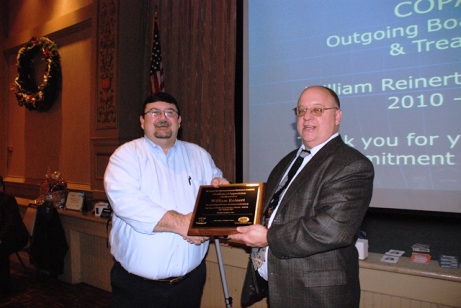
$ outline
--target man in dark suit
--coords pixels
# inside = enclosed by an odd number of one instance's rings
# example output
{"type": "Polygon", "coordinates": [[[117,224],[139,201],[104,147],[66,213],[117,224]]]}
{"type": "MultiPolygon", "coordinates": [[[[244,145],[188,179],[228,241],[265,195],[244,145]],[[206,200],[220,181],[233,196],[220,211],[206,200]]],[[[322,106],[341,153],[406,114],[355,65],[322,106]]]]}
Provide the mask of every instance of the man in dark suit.
{"type": "MultiPolygon", "coordinates": [[[[252,260],[257,273],[268,282],[269,289],[268,300],[271,308],[284,307],[358,307],[360,300],[358,253],[355,247],[356,236],[372,196],[374,172],[372,163],[361,153],[345,144],[338,133],[342,113],[339,100],[335,92],[323,86],[314,86],[305,89],[300,95],[297,107],[293,110],[297,116],[297,129],[303,145],[282,159],[271,172],[266,185],[265,218],[267,228],[261,224],[237,228],[238,234],[229,236],[230,239],[241,241],[252,248],[252,260]],[[279,194],[280,183],[303,150],[309,151],[294,176],[288,180],[288,186],[282,189],[279,199],[274,200],[270,197],[279,194]]],[[[248,270],[254,270],[250,265],[248,270]]]]}

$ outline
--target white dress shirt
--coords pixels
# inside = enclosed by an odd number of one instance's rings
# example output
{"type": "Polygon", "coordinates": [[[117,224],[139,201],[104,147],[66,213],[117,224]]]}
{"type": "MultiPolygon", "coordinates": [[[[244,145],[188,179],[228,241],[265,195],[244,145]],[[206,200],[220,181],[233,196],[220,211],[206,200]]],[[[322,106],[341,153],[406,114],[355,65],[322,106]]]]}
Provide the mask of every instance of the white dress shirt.
{"type": "Polygon", "coordinates": [[[149,279],[160,279],[185,275],[199,265],[205,256],[208,248],[208,241],[200,245],[190,244],[179,235],[171,232],[153,232],[155,226],[168,210],[172,210],[185,214],[192,212],[194,208],[197,194],[200,185],[210,185],[213,177],[222,177],[222,172],[215,165],[209,153],[202,148],[195,144],[178,140],[166,155],[160,147],[144,137],[126,143],[118,148],[111,157],[105,173],[104,182],[106,192],[111,205],[114,211],[110,236],[111,252],[115,259],[130,273],[149,279]]]}

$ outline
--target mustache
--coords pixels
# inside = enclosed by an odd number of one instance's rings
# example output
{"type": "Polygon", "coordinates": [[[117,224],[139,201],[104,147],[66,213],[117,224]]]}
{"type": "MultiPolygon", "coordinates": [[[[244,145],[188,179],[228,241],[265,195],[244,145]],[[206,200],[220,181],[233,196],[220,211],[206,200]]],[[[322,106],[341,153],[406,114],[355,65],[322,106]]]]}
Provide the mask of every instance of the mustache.
{"type": "Polygon", "coordinates": [[[156,127],[170,127],[171,125],[171,123],[165,120],[161,120],[157,121],[154,125],[156,127]]]}

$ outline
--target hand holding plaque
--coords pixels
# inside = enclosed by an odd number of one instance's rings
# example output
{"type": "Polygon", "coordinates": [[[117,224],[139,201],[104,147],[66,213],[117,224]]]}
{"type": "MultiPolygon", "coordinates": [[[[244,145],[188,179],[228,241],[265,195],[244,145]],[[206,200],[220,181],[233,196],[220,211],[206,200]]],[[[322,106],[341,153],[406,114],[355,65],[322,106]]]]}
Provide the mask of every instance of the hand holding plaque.
{"type": "Polygon", "coordinates": [[[240,184],[229,184],[216,187],[209,185],[201,186],[198,193],[195,207],[188,232],[188,236],[219,236],[228,235],[236,233],[236,227],[261,223],[264,197],[264,183],[244,183],[240,184]]]}

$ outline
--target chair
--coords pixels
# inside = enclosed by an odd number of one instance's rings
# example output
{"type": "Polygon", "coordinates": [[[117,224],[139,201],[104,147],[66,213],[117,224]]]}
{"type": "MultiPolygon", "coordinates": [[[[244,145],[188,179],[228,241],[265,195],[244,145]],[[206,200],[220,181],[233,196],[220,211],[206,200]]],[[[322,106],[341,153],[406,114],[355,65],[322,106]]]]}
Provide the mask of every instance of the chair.
{"type": "MultiPolygon", "coordinates": [[[[21,251],[26,251],[29,255],[29,250],[34,230],[35,223],[37,212],[37,208],[34,204],[29,204],[23,217],[23,221],[29,234],[29,239],[27,243],[23,248],[21,251]]],[[[27,268],[20,255],[19,256],[19,251],[16,251],[15,253],[19,261],[22,265],[25,270],[27,268]]]]}

